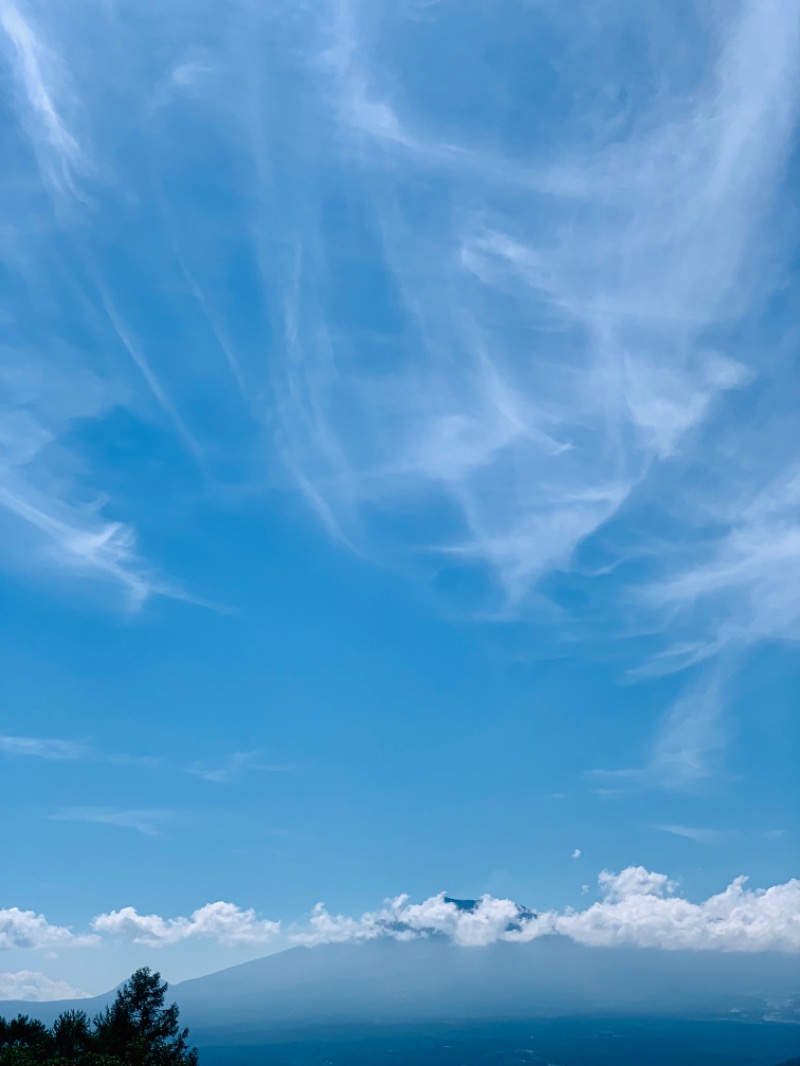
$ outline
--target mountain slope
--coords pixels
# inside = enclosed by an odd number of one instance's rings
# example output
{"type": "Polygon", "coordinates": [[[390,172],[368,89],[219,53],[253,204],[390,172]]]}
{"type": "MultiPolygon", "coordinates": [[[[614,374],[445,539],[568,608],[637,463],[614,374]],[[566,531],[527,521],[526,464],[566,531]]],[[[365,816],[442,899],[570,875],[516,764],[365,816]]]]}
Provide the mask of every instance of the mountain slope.
{"type": "MultiPolygon", "coordinates": [[[[798,1020],[792,999],[800,985],[800,958],[788,955],[666,952],[637,949],[589,949],[558,937],[545,937],[527,944],[501,942],[484,948],[459,948],[441,936],[402,941],[387,937],[364,942],[295,948],[176,985],[170,988],[195,1041],[203,1047],[272,1043],[283,1039],[311,1041],[334,1028],[364,1035],[398,1027],[450,1027],[451,1034],[477,1024],[508,1025],[520,1020],[585,1018],[668,1019],[729,1019],[727,1026],[757,1021],[763,1030],[785,1035],[765,1057],[740,1061],[770,1063],[794,1053],[797,1045],[787,1038],[798,1033],[795,1026],[764,1023],[765,1016],[780,1021],[798,1020]]],[[[68,1005],[94,1013],[113,996],[108,995],[68,1004],[0,1003],[0,1014],[29,1013],[48,1021],[68,1005]]]]}

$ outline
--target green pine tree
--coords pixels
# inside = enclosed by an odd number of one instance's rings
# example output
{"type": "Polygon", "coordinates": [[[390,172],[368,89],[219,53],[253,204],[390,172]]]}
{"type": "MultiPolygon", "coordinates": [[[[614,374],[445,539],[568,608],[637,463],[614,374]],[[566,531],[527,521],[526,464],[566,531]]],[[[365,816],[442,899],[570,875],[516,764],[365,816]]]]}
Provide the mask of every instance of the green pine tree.
{"type": "Polygon", "coordinates": [[[146,967],[137,970],[118,992],[114,1003],[95,1019],[93,1047],[98,1052],[117,1057],[128,1066],[197,1066],[198,1060],[197,1051],[188,1047],[188,1029],[180,1029],[178,1005],[165,1006],[165,996],[168,986],[159,975],[146,967]]]}
{"type": "Polygon", "coordinates": [[[178,1005],[165,1006],[166,982],[148,968],[141,968],[119,989],[113,1003],[91,1023],[84,1012],[73,1010],[62,1013],[50,1030],[41,1022],[23,1015],[9,1021],[0,1017],[0,1066],[124,1066],[198,1066],[198,1052],[187,1045],[188,1029],[180,1029],[178,1005]]]}

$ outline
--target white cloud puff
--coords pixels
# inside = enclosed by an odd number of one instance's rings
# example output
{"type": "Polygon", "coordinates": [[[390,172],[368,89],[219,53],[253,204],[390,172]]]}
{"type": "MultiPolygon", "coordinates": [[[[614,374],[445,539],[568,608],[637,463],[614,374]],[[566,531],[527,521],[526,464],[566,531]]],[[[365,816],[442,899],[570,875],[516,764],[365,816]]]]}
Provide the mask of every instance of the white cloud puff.
{"type": "Polygon", "coordinates": [[[62,981],[54,980],[37,971],[23,970],[21,971],[0,973],[0,1000],[20,1000],[38,1002],[57,1000],[87,998],[88,994],[62,981]]]}
{"type": "Polygon", "coordinates": [[[673,894],[677,887],[664,875],[651,873],[640,867],[631,867],[617,875],[604,872],[599,879],[604,898],[583,911],[543,915],[541,921],[552,931],[591,946],[615,946],[622,945],[668,949],[740,951],[800,951],[800,880],[793,879],[765,890],[746,888],[747,877],[737,877],[724,891],[696,904],[673,894]]]}
{"type": "Polygon", "coordinates": [[[292,938],[295,942],[309,945],[388,936],[399,938],[443,934],[462,946],[482,946],[499,940],[528,942],[544,935],[562,935],[584,945],[600,947],[631,946],[666,949],[740,951],[800,951],[800,880],[794,879],[764,890],[746,888],[746,877],[737,877],[724,891],[696,904],[677,895],[677,886],[667,875],[632,866],[617,873],[603,871],[598,878],[602,899],[581,911],[525,913],[513,902],[484,896],[468,911],[439,895],[418,904],[409,904],[405,895],[388,902],[384,909],[364,914],[360,919],[330,914],[321,903],[314,909],[309,929],[296,932],[292,938]]]}
{"type": "Polygon", "coordinates": [[[461,946],[482,946],[502,938],[510,925],[518,923],[520,908],[511,900],[494,898],[487,895],[478,900],[472,908],[466,910],[440,893],[418,904],[410,904],[408,896],[402,895],[388,901],[383,909],[366,913],[357,919],[342,915],[331,915],[321,902],[314,908],[308,929],[295,932],[291,937],[295,942],[310,946],[325,943],[372,939],[383,936],[390,936],[400,940],[435,934],[445,935],[461,946]]]}
{"type": "Polygon", "coordinates": [[[37,949],[70,946],[85,946],[97,942],[97,935],[77,935],[68,927],[50,924],[44,916],[33,911],[13,907],[0,910],[0,949],[27,948],[37,949]]]}
{"type": "Polygon", "coordinates": [[[157,947],[175,944],[188,939],[211,939],[228,946],[263,944],[272,940],[280,932],[280,923],[257,918],[254,909],[242,909],[229,902],[217,901],[197,909],[189,916],[166,919],[158,915],[141,915],[132,906],[97,916],[91,923],[95,933],[129,937],[136,943],[157,947]]]}
{"type": "Polygon", "coordinates": [[[666,893],[674,892],[677,886],[663,874],[651,872],[640,866],[631,866],[618,873],[613,873],[606,870],[602,871],[598,879],[598,883],[603,894],[608,900],[620,900],[634,896],[660,896],[666,893]]]}

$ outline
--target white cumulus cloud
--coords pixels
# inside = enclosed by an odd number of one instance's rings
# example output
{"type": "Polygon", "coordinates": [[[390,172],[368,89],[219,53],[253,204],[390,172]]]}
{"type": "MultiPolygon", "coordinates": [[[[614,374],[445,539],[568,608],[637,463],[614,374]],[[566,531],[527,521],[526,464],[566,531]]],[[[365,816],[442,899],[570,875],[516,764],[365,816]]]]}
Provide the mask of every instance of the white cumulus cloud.
{"type": "Polygon", "coordinates": [[[36,1002],[56,1000],[86,998],[89,994],[71,986],[67,982],[51,979],[41,972],[27,970],[0,973],[0,1000],[22,1000],[36,1002]]]}
{"type": "Polygon", "coordinates": [[[603,870],[598,879],[602,899],[583,910],[549,911],[535,915],[522,911],[512,901],[483,896],[471,910],[462,909],[441,894],[414,905],[404,895],[388,902],[383,909],[363,914],[360,918],[330,914],[322,903],[316,906],[307,929],[297,930],[291,939],[306,945],[390,937],[402,939],[442,933],[461,946],[483,946],[500,940],[526,942],[545,935],[561,935],[591,947],[630,946],[678,950],[765,951],[800,951],[800,880],[794,879],[764,890],[747,888],[747,877],[737,877],[724,891],[696,904],[676,894],[679,886],[666,875],[633,865],[617,873],[603,870]]]}
{"type": "Polygon", "coordinates": [[[22,910],[16,907],[0,909],[0,949],[25,948],[37,949],[70,946],[83,946],[97,942],[98,938],[94,935],[75,934],[70,928],[49,923],[45,916],[30,910],[22,910]]]}
{"type": "Polygon", "coordinates": [[[652,873],[641,867],[631,867],[619,874],[602,873],[599,882],[605,897],[584,911],[542,915],[542,921],[553,931],[589,946],[631,946],[667,949],[741,951],[800,951],[800,880],[794,879],[764,890],[747,888],[745,876],[737,877],[724,891],[696,904],[675,894],[675,886],[665,875],[652,873]]]}
{"type": "Polygon", "coordinates": [[[142,914],[130,906],[95,916],[89,934],[77,934],[65,927],[50,925],[44,916],[14,908],[0,911],[0,948],[46,948],[97,944],[106,938],[124,938],[149,947],[168,947],[190,940],[209,940],[232,947],[265,945],[279,940],[309,947],[386,938],[405,940],[441,935],[460,947],[478,948],[500,941],[526,943],[543,936],[562,936],[589,947],[641,947],[667,950],[768,951],[800,952],[800,878],[763,889],[749,887],[747,876],[738,876],[723,890],[695,903],[681,895],[679,885],[666,874],[633,865],[618,872],[603,870],[598,877],[599,899],[581,909],[530,911],[511,900],[485,895],[473,902],[453,900],[440,893],[415,904],[406,894],[385,901],[383,907],[359,915],[332,914],[322,902],[316,905],[307,920],[284,930],[280,921],[263,918],[253,909],[222,901],[206,904],[188,915],[169,918],[156,914],[142,914]]]}
{"type": "Polygon", "coordinates": [[[229,946],[264,944],[275,938],[280,930],[280,922],[259,919],[253,909],[242,909],[231,903],[220,901],[204,905],[187,917],[165,918],[158,915],[142,915],[132,906],[96,916],[91,925],[96,933],[127,937],[138,943],[154,947],[171,945],[190,939],[210,939],[229,946]]]}
{"type": "Polygon", "coordinates": [[[310,946],[325,943],[375,939],[386,935],[401,940],[437,933],[445,935],[461,946],[481,946],[502,938],[509,924],[518,921],[519,907],[511,900],[494,898],[488,895],[481,897],[473,908],[466,910],[449,900],[442,893],[417,904],[410,903],[408,896],[402,895],[388,901],[382,909],[364,914],[359,918],[330,914],[323,903],[316,904],[308,927],[291,935],[295,942],[310,946]]]}

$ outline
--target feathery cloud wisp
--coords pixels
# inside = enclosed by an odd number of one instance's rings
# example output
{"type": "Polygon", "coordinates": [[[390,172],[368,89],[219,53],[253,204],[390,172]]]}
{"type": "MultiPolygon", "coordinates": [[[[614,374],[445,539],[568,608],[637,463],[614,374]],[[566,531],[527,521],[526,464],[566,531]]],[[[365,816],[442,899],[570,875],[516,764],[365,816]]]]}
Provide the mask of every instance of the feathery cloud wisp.
{"type": "Polygon", "coordinates": [[[187,772],[213,783],[224,784],[235,782],[249,772],[276,773],[285,773],[294,768],[290,765],[271,762],[267,759],[268,752],[264,749],[252,749],[254,750],[233,753],[219,765],[214,766],[198,763],[188,767],[187,772]]]}
{"type": "Polygon", "coordinates": [[[81,421],[103,417],[115,404],[120,390],[66,354],[59,363],[25,347],[0,350],[0,413],[4,425],[0,437],[0,516],[4,537],[3,564],[8,567],[39,570],[86,578],[121,588],[129,605],[138,607],[154,589],[154,580],[137,554],[135,532],[129,524],[105,518],[100,493],[87,500],[86,488],[65,479],[65,472],[77,466],[66,440],[81,421]]]}
{"type": "MultiPolygon", "coordinates": [[[[13,337],[0,369],[0,504],[5,566],[39,572],[42,566],[119,590],[133,608],[170,589],[147,560],[145,511],[74,439],[80,425],[104,426],[121,409],[159,431],[212,482],[263,487],[264,437],[327,530],[370,557],[480,573],[479,608],[525,615],[547,581],[580,574],[595,617],[660,633],[641,673],[674,670],[763,639],[798,639],[797,599],[790,592],[800,550],[794,431],[774,396],[766,394],[757,425],[743,425],[736,406],[746,391],[789,380],[788,360],[740,337],[757,324],[766,290],[778,285],[787,227],[775,226],[798,107],[798,27],[792,0],[741,0],[713,25],[688,7],[685,27],[643,11],[623,47],[609,19],[602,45],[616,61],[608,92],[599,95],[576,56],[596,46],[596,28],[564,5],[511,5],[532,48],[549,33],[558,37],[562,78],[531,126],[518,127],[506,101],[533,104],[513,62],[495,70],[497,92],[466,108],[482,73],[474,57],[450,71],[446,94],[415,55],[457,37],[459,6],[436,5],[427,19],[407,21],[404,5],[322,2],[287,18],[285,5],[254,6],[211,43],[186,40],[168,15],[121,26],[98,14],[91,39],[55,8],[27,9],[2,0],[0,13],[23,133],[11,129],[13,174],[4,186],[15,278],[13,337]],[[196,227],[198,204],[179,175],[194,174],[197,127],[220,196],[214,223],[196,227]],[[32,195],[77,187],[76,173],[90,196],[72,205],[78,219],[52,219],[32,195]],[[255,299],[240,303],[228,280],[238,263],[262,283],[255,299]],[[144,87],[135,56],[167,56],[144,87]],[[145,178],[120,143],[140,145],[152,168],[145,178]],[[652,512],[681,529],[666,551],[652,512]],[[259,41],[274,41],[276,68],[263,68],[259,41]],[[611,556],[601,579],[580,553],[611,556]],[[301,91],[285,96],[280,81],[288,71],[301,91]],[[86,163],[83,129],[92,129],[91,168],[86,163]],[[96,46],[119,33],[125,47],[96,46]]],[[[677,703],[652,756],[651,779],[682,786],[714,773],[723,745],[722,715],[677,703]]]]}
{"type": "Polygon", "coordinates": [[[401,308],[401,342],[411,353],[371,375],[364,358],[368,338],[333,332],[319,310],[319,289],[326,287],[327,247],[311,241],[287,293],[285,439],[290,465],[327,524],[334,520],[350,538],[359,538],[359,513],[439,500],[449,516],[437,546],[447,559],[483,565],[517,604],[544,574],[570,564],[577,546],[611,518],[663,459],[676,456],[687,437],[707,420],[716,397],[749,381],[753,370],[709,348],[703,334],[726,319],[731,300],[747,300],[753,290],[745,253],[787,152],[796,102],[796,29],[785,25],[783,4],[744,4],[722,43],[715,68],[691,101],[657,98],[648,112],[634,116],[629,139],[566,152],[544,192],[535,183],[543,164],[531,163],[527,187],[510,193],[502,156],[465,181],[466,147],[437,139],[433,117],[423,123],[401,115],[373,86],[382,78],[367,35],[357,27],[353,7],[337,21],[331,68],[371,205],[362,224],[375,227],[384,256],[387,287],[401,308]],[[419,226],[398,207],[410,185],[431,169],[452,195],[428,226],[419,226]],[[478,189],[484,206],[478,215],[470,204],[478,189]],[[398,151],[386,157],[387,137],[398,151]]]}
{"type": "Polygon", "coordinates": [[[41,738],[11,735],[1,735],[0,740],[0,754],[38,758],[49,761],[73,761],[81,759],[86,756],[90,749],[82,743],[55,738],[41,738]]]}
{"type": "Polygon", "coordinates": [[[596,769],[590,772],[591,776],[610,779],[629,784],[672,790],[693,790],[717,774],[725,744],[722,696],[727,675],[721,666],[704,672],[696,683],[684,691],[663,716],[658,725],[647,765],[641,768],[625,769],[596,769]]]}
{"type": "Polygon", "coordinates": [[[20,100],[23,122],[28,127],[30,142],[39,160],[46,180],[57,189],[66,188],[75,192],[74,173],[85,162],[80,145],[61,114],[50,83],[56,75],[56,60],[36,34],[33,26],[10,0],[0,2],[0,26],[11,48],[11,64],[21,90],[20,100]]]}
{"type": "Polygon", "coordinates": [[[165,822],[170,819],[170,813],[159,809],[118,808],[93,806],[76,806],[63,808],[50,816],[51,820],[93,824],[134,830],[146,836],[155,836],[159,834],[165,822]]]}
{"type": "Polygon", "coordinates": [[[690,840],[696,843],[710,845],[717,844],[725,840],[730,834],[718,829],[694,827],[676,824],[659,824],[652,827],[658,831],[690,840]]]}

